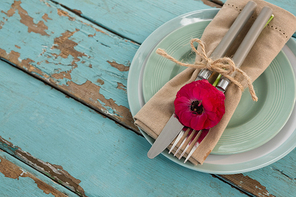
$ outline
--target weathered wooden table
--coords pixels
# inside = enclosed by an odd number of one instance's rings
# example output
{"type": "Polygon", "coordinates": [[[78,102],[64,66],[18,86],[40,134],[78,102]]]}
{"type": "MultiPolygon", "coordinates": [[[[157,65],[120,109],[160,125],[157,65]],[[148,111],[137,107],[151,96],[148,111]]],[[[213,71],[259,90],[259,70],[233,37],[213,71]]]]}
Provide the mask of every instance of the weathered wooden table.
{"type": "MultiPolygon", "coordinates": [[[[224,2],[201,0],[162,0],[121,1],[89,0],[1,0],[0,5],[0,58],[0,196],[173,196],[296,196],[295,173],[295,150],[279,161],[261,169],[247,173],[232,175],[215,175],[198,172],[180,166],[161,155],[151,161],[146,155],[150,145],[140,134],[138,129],[134,126],[127,99],[127,79],[130,64],[137,50],[146,37],[162,24],[179,15],[195,10],[221,6],[224,2]]],[[[296,14],[296,3],[292,0],[267,0],[296,14]]]]}

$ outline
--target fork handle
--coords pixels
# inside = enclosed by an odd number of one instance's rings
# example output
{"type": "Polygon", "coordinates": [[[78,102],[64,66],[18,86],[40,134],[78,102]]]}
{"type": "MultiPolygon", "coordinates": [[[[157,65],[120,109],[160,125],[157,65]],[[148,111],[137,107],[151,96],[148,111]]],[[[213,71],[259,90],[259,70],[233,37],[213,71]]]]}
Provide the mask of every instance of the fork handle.
{"type": "MultiPolygon", "coordinates": [[[[250,29],[232,58],[237,68],[241,66],[257,39],[272,15],[272,9],[266,6],[264,7],[263,7],[260,13],[250,29]]],[[[225,92],[230,82],[227,78],[224,77],[223,76],[217,86],[218,89],[224,92],[225,92]]],[[[232,77],[236,74],[234,73],[233,72],[232,77]]]]}
{"type": "MultiPolygon", "coordinates": [[[[235,20],[227,32],[218,45],[212,53],[211,56],[212,59],[217,59],[223,57],[233,42],[247,22],[252,15],[257,5],[254,1],[249,1],[235,20]]],[[[206,69],[204,69],[199,72],[197,80],[202,79],[207,79],[211,76],[212,72],[206,69]]]]}

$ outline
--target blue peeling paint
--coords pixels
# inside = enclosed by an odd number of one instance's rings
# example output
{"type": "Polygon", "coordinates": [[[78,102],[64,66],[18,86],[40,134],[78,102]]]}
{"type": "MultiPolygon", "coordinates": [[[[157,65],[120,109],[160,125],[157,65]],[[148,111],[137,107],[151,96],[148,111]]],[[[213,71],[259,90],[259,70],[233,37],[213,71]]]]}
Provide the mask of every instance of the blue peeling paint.
{"type": "MultiPolygon", "coordinates": [[[[57,73],[67,72],[71,71],[71,79],[64,78],[62,79],[55,79],[55,83],[61,86],[67,84],[67,82],[72,81],[78,85],[82,85],[88,80],[101,87],[100,92],[106,99],[115,98],[115,103],[120,106],[128,107],[127,97],[118,97],[120,89],[117,89],[117,82],[121,83],[126,86],[128,72],[122,72],[111,66],[107,61],[112,61],[128,66],[127,64],[132,58],[138,48],[138,46],[109,32],[103,33],[101,31],[107,31],[97,27],[93,27],[94,25],[83,19],[79,18],[75,15],[70,13],[68,14],[76,20],[70,21],[68,16],[59,16],[56,9],[66,10],[60,6],[48,1],[44,1],[52,7],[45,6],[42,2],[36,0],[34,1],[25,0],[19,5],[27,11],[29,16],[33,18],[35,23],[42,21],[48,28],[45,32],[51,36],[42,35],[32,32],[28,34],[28,27],[21,23],[18,11],[11,17],[6,16],[4,13],[0,13],[0,18],[6,17],[8,20],[3,26],[0,32],[0,36],[6,38],[1,41],[2,43],[0,48],[4,49],[8,53],[14,51],[20,54],[19,61],[30,59],[35,61],[30,63],[35,67],[39,69],[44,73],[50,76],[57,73]],[[75,62],[76,66],[72,64],[74,58],[71,54],[66,59],[58,55],[62,52],[58,49],[54,49],[54,39],[59,37],[67,31],[75,32],[69,39],[79,44],[73,48],[87,56],[78,57],[79,61],[75,62]],[[42,17],[46,12],[51,20],[45,21],[42,17]],[[100,77],[98,73],[103,77],[104,83],[103,85],[97,82],[100,77]],[[88,67],[91,63],[92,68],[88,67]],[[14,33],[10,32],[12,28],[14,33]],[[89,35],[95,35],[90,38],[89,35]],[[94,28],[101,30],[98,31],[94,28]],[[15,46],[16,44],[20,49],[15,46]]],[[[8,0],[2,9],[6,12],[11,8],[8,0]]],[[[106,104],[101,104],[107,108],[106,104]]],[[[111,109],[108,113],[113,113],[111,109]]]]}
{"type": "MultiPolygon", "coordinates": [[[[213,196],[246,196],[237,190],[231,188],[231,186],[208,174],[196,172],[179,166],[161,156],[152,161],[146,155],[150,145],[144,138],[125,128],[76,101],[72,99],[66,99],[64,94],[52,88],[3,62],[0,62],[0,84],[4,84],[0,88],[0,113],[1,135],[33,156],[45,162],[60,165],[75,178],[81,180],[80,186],[84,189],[86,196],[201,196],[205,196],[209,193],[213,196]],[[11,112],[4,117],[3,112],[11,112]],[[208,184],[215,185],[212,189],[208,184]]],[[[31,183],[26,182],[23,184],[32,187],[31,183]]]]}
{"type": "Polygon", "coordinates": [[[29,197],[36,196],[44,197],[55,197],[51,193],[49,194],[44,193],[43,190],[39,189],[34,180],[28,177],[20,177],[17,179],[8,178],[4,176],[4,175],[0,173],[0,182],[1,182],[0,186],[1,192],[1,196],[18,196],[29,197]]]}

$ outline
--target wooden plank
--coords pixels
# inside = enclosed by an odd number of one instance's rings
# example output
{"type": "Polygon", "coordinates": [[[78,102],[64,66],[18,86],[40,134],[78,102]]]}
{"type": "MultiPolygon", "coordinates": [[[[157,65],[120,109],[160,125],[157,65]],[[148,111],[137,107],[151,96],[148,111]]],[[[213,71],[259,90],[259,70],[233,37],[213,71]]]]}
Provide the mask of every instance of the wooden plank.
{"type": "Polygon", "coordinates": [[[61,185],[52,181],[40,173],[34,170],[16,159],[1,150],[0,151],[0,192],[1,196],[10,196],[35,197],[33,196],[39,197],[51,195],[57,197],[64,197],[68,196],[77,197],[77,195],[61,186],[61,185]]]}
{"type": "MultiPolygon", "coordinates": [[[[120,35],[136,42],[141,43],[158,27],[169,20],[177,16],[200,9],[207,9],[213,7],[221,7],[226,0],[198,0],[200,1],[193,0],[173,1],[175,0],[153,1],[146,0],[142,1],[125,0],[124,2],[119,0],[97,2],[96,0],[53,0],[64,6],[81,16],[120,35]]],[[[294,0],[268,0],[268,1],[289,11],[295,15],[296,13],[296,4],[294,0]]]]}
{"type": "MultiPolygon", "coordinates": [[[[106,11],[107,8],[115,6],[116,8],[116,2],[112,1],[104,2],[104,6],[98,5],[93,0],[84,1],[78,0],[74,1],[64,0],[57,0],[58,2],[84,17],[98,24],[105,26],[115,32],[138,42],[141,42],[156,28],[144,22],[152,20],[154,16],[152,16],[146,13],[150,11],[141,11],[138,14],[138,10],[134,7],[144,7],[140,4],[131,6],[127,2],[128,6],[123,5],[120,10],[110,10],[106,11]],[[141,30],[145,33],[140,35],[133,35],[134,31],[132,33],[128,32],[130,29],[137,27],[137,31],[141,30]],[[136,22],[141,25],[139,27],[137,24],[129,25],[129,24],[135,17],[132,13],[137,13],[136,21],[141,20],[140,22],[136,22]],[[104,24],[106,18],[116,19],[116,23],[112,24],[108,23],[108,25],[104,24]],[[120,31],[116,28],[122,25],[120,31]],[[118,12],[122,17],[117,17],[118,12]]],[[[269,189],[274,194],[281,196],[281,190],[275,186],[271,187],[271,182],[275,183],[277,178],[274,174],[274,170],[266,170],[270,168],[267,167],[263,170],[255,171],[260,173],[250,173],[227,176],[221,176],[225,180],[236,186],[256,196],[269,196],[269,189]],[[269,181],[265,181],[266,174],[271,174],[269,181]]],[[[296,4],[290,0],[279,1],[273,0],[268,1],[283,8],[295,14],[296,14],[296,4]]],[[[166,11],[166,6],[161,10],[153,10],[156,16],[167,15],[162,13],[166,11]]],[[[219,5],[223,5],[223,1],[212,1],[219,5]]],[[[185,7],[183,10],[184,13],[195,7],[189,8],[185,7]]],[[[288,190],[288,194],[293,194],[294,187],[288,190]]],[[[294,182],[285,183],[289,187],[294,182]]],[[[145,7],[150,5],[147,1],[145,7]]],[[[281,178],[284,178],[283,173],[281,178]]],[[[286,162],[288,160],[281,160],[286,162]]],[[[141,3],[145,3],[142,0],[141,3]]],[[[276,162],[275,166],[277,166],[276,162]]]]}
{"type": "Polygon", "coordinates": [[[127,127],[137,131],[128,107],[126,92],[126,83],[130,62],[139,46],[128,40],[119,37],[71,13],[68,13],[64,8],[49,1],[31,0],[18,1],[4,0],[0,6],[0,36],[1,40],[0,53],[0,57],[5,59],[22,69],[65,92],[75,98],[97,110],[120,122],[127,127]]]}
{"type": "Polygon", "coordinates": [[[160,1],[154,0],[144,0],[140,1],[128,0],[123,1],[117,0],[107,1],[85,0],[53,0],[70,9],[74,12],[101,26],[111,30],[112,32],[139,43],[142,43],[153,31],[164,23],[182,14],[200,9],[207,9],[217,5],[207,0],[185,0],[181,1],[171,0],[164,0],[160,1]]]}
{"type": "Polygon", "coordinates": [[[262,169],[242,174],[234,175],[227,175],[219,176],[224,180],[244,189],[244,191],[248,192],[256,196],[270,196],[268,197],[275,196],[295,196],[296,191],[295,182],[296,173],[295,170],[295,166],[296,150],[294,150],[284,158],[262,169]]]}
{"type": "MultiPolygon", "coordinates": [[[[0,49],[0,56],[40,78],[86,104],[99,111],[110,116],[124,125],[136,131],[138,130],[133,124],[133,120],[129,112],[127,100],[126,96],[117,96],[126,90],[126,81],[129,65],[136,50],[138,45],[125,39],[122,39],[113,34],[86,21],[69,12],[60,6],[50,1],[24,1],[25,5],[20,1],[16,1],[12,4],[8,1],[2,5],[1,17],[1,29],[0,36],[4,38],[4,43],[0,49]],[[45,10],[41,12],[38,10],[45,10]]],[[[149,32],[138,34],[147,36],[156,27],[152,27],[149,32]]],[[[170,10],[172,3],[168,1],[166,9],[170,10]]],[[[180,10],[182,6],[179,4],[179,9],[172,10],[180,10]]],[[[176,11],[175,16],[181,13],[176,11]]],[[[187,7],[192,10],[193,6],[187,7]]],[[[183,10],[184,13],[190,10],[183,10]]],[[[140,24],[145,24],[143,20],[140,24]]],[[[128,25],[126,29],[131,29],[128,25]]],[[[138,26],[138,30],[143,29],[138,26]]],[[[126,15],[130,12],[125,11],[126,15]]],[[[162,20],[158,22],[162,24],[162,20]]]]}
{"type": "MultiPolygon", "coordinates": [[[[295,183],[296,174],[295,169],[296,167],[295,162],[296,154],[296,150],[292,152],[283,159],[261,170],[255,171],[248,173],[244,174],[244,176],[248,176],[249,178],[257,181],[263,183],[266,188],[270,193],[271,194],[275,196],[295,196],[296,192],[295,183]],[[268,177],[265,177],[267,173],[268,177]]],[[[253,189],[257,189],[258,195],[260,192],[258,189],[261,187],[258,187],[253,189]]],[[[261,194],[263,194],[263,191],[261,191],[261,194]]]]}
{"type": "Polygon", "coordinates": [[[1,131],[0,146],[23,161],[47,175],[82,196],[208,196],[246,196],[234,188],[209,174],[196,172],[179,166],[161,156],[153,160],[149,159],[146,155],[150,146],[143,137],[124,127],[76,101],[36,79],[0,60],[0,119],[1,131]]]}
{"type": "MultiPolygon", "coordinates": [[[[132,127],[131,121],[122,120],[118,115],[120,110],[115,111],[117,105],[127,107],[126,100],[121,103],[126,98],[124,93],[124,98],[121,90],[127,85],[123,82],[126,81],[128,62],[133,57],[131,55],[119,63],[113,63],[118,61],[112,61],[107,58],[99,61],[105,67],[97,73],[103,73],[109,77],[93,76],[94,70],[86,68],[88,66],[93,67],[93,65],[85,62],[87,59],[83,54],[90,50],[84,48],[85,42],[88,48],[92,40],[87,38],[96,37],[107,42],[114,47],[118,47],[116,42],[122,41],[130,43],[128,46],[119,47],[120,51],[134,47],[132,52],[128,51],[127,53],[134,53],[138,46],[131,42],[119,38],[103,29],[96,28],[86,21],[70,13],[66,10],[47,1],[39,2],[29,2],[25,1],[25,9],[21,9],[24,4],[17,5],[17,0],[14,6],[5,3],[6,8],[2,10],[3,18],[0,34],[4,39],[2,39],[5,44],[5,54],[3,51],[3,57],[46,81],[52,84],[76,98],[81,100],[91,106],[109,115],[128,126],[132,127]],[[74,35],[83,31],[75,29],[81,26],[84,28],[88,27],[93,30],[88,36],[83,36],[80,39],[81,34],[75,37],[74,35]],[[119,71],[116,70],[111,73],[102,71],[112,68],[112,66],[117,67],[119,71]],[[93,96],[88,89],[89,87],[93,88],[94,92],[100,92],[100,94],[93,96]],[[17,30],[20,35],[13,46],[15,38],[13,33],[17,30]],[[92,78],[91,82],[86,82],[81,85],[78,81],[92,78]],[[46,56],[51,50],[60,50],[59,53],[55,52],[50,54],[53,56],[46,56]],[[62,30],[57,33],[49,31],[52,29],[58,29],[59,26],[62,30]],[[104,104],[101,106],[93,101],[93,98],[100,98],[96,100],[104,104]],[[123,76],[122,83],[118,81],[118,76],[123,76]],[[50,41],[44,45],[41,44],[47,41],[48,36],[50,41]],[[107,97],[112,93],[117,93],[118,96],[114,95],[107,97]],[[72,28],[70,32],[67,31],[69,25],[72,28]],[[50,63],[46,58],[55,60],[50,63]],[[47,10],[43,5],[50,6],[47,10]],[[95,34],[99,29],[100,35],[95,34]],[[114,101],[107,98],[116,98],[114,101]],[[106,32],[108,36],[103,38],[106,32]],[[58,46],[52,47],[54,43],[58,46]],[[56,54],[60,54],[60,56],[55,57],[56,54]],[[46,13],[39,11],[46,10],[46,13]],[[66,24],[65,27],[60,24],[66,24]],[[4,33],[3,29],[7,30],[4,33]],[[87,95],[81,98],[82,95],[87,95]],[[23,42],[25,44],[18,44],[23,42]],[[64,86],[71,86],[70,88],[64,86]],[[123,64],[121,62],[127,62],[123,64]]],[[[101,53],[105,57],[111,54],[109,50],[108,54],[103,53],[105,48],[94,48],[101,53]]],[[[92,57],[96,60],[88,60],[96,63],[97,53],[92,57]]],[[[99,45],[107,45],[105,42],[99,45]]]]}

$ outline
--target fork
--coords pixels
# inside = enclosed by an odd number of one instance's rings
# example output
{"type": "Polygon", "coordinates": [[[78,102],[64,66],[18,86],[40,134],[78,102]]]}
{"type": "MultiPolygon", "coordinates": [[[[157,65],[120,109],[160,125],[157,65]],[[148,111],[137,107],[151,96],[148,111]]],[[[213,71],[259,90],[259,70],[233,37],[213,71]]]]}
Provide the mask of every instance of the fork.
{"type": "MultiPolygon", "coordinates": [[[[240,67],[259,36],[261,32],[268,23],[273,19],[272,10],[268,7],[264,7],[253,24],[245,37],[235,53],[232,59],[238,69],[240,67]]],[[[199,141],[198,140],[201,135],[202,131],[196,131],[188,127],[186,131],[182,130],[176,138],[173,145],[169,151],[170,154],[174,148],[175,148],[184,135],[185,136],[178,149],[174,154],[175,157],[185,144],[186,145],[183,151],[177,159],[181,159],[188,149],[193,142],[195,144],[191,149],[184,162],[185,164],[199,145],[199,141]]],[[[225,92],[230,82],[227,78],[221,77],[220,81],[216,87],[219,91],[225,92]]],[[[235,74],[234,72],[231,76],[233,77],[235,74]]],[[[221,76],[219,74],[218,78],[221,76]]]]}
{"type": "Polygon", "coordinates": [[[183,136],[185,136],[183,141],[182,142],[178,147],[179,147],[174,154],[174,156],[178,156],[177,155],[180,150],[184,145],[185,144],[187,144],[183,151],[178,157],[179,161],[181,159],[186,152],[189,147],[191,150],[187,156],[184,162],[185,164],[197,148],[203,139],[207,134],[209,130],[208,129],[202,130],[197,131],[189,128],[187,128],[185,132],[183,129],[176,139],[173,144],[169,151],[170,154],[177,145],[179,143],[183,136]],[[186,142],[187,140],[188,144],[186,142]]]}
{"type": "MultiPolygon", "coordinates": [[[[214,60],[223,57],[230,47],[251,16],[256,8],[257,4],[253,1],[249,1],[235,20],[220,42],[212,53],[210,57],[214,60]]],[[[151,147],[146,155],[151,159],[152,159],[159,154],[165,150],[177,136],[180,132],[182,130],[183,126],[176,117],[174,113],[172,115],[151,147]]],[[[212,75],[212,71],[206,69],[202,69],[195,80],[207,79],[212,75]]]]}
{"type": "Polygon", "coordinates": [[[185,137],[182,142],[178,147],[179,147],[175,153],[174,152],[174,156],[176,156],[183,145],[187,143],[185,143],[187,140],[188,144],[187,145],[181,154],[178,158],[180,159],[184,154],[191,144],[199,138],[201,133],[201,130],[198,131],[188,128],[187,127],[186,131],[182,130],[176,139],[173,145],[169,151],[169,154],[175,148],[178,143],[182,138],[185,134],[185,137]]]}

